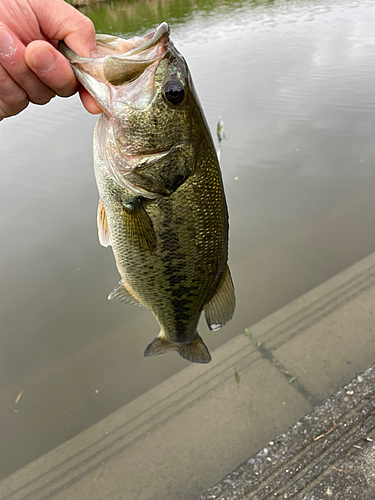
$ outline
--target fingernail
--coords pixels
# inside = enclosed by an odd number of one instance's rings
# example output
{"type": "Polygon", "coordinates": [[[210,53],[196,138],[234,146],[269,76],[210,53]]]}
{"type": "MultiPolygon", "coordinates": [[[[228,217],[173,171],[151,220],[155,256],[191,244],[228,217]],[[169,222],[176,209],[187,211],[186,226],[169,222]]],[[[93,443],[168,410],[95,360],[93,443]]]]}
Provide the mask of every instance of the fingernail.
{"type": "Polygon", "coordinates": [[[39,48],[33,53],[31,57],[31,62],[33,69],[39,72],[43,73],[51,71],[55,67],[56,59],[53,53],[49,50],[43,48],[39,48]]]}
{"type": "Polygon", "coordinates": [[[0,29],[0,55],[5,56],[9,56],[13,54],[14,53],[16,49],[16,45],[14,37],[11,35],[7,29],[0,29]]]}

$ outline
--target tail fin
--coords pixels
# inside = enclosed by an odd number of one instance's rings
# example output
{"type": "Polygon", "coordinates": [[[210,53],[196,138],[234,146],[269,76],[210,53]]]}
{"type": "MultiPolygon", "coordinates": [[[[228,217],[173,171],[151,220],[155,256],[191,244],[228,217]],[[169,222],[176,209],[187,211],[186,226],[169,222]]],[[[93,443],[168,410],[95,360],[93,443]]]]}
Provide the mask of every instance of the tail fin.
{"type": "Polygon", "coordinates": [[[164,338],[159,335],[148,345],[144,353],[145,357],[160,355],[170,351],[177,351],[180,356],[192,362],[199,363],[207,363],[211,361],[211,356],[208,349],[199,335],[197,334],[195,340],[189,344],[173,343],[164,338]]]}

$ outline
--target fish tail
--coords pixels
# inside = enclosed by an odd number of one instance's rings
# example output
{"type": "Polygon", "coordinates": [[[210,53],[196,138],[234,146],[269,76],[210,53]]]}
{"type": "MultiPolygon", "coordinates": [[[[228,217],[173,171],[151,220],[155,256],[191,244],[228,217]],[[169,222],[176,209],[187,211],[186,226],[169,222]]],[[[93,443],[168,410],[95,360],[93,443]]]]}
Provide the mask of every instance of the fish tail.
{"type": "Polygon", "coordinates": [[[144,353],[145,357],[160,355],[170,351],[177,351],[180,356],[192,362],[199,363],[207,363],[211,361],[211,356],[206,346],[197,332],[197,335],[193,342],[189,344],[174,343],[167,340],[159,334],[147,347],[144,353]]]}
{"type": "Polygon", "coordinates": [[[197,333],[197,336],[194,341],[190,344],[182,344],[178,347],[177,352],[184,358],[192,362],[199,363],[209,363],[212,359],[208,349],[201,337],[197,333]]]}

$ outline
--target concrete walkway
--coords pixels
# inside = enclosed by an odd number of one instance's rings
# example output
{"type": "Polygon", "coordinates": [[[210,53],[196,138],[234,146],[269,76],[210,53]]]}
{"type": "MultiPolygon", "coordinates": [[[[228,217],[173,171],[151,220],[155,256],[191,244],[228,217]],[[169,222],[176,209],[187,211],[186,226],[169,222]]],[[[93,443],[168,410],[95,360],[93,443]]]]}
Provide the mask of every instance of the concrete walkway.
{"type": "MultiPolygon", "coordinates": [[[[62,445],[0,482],[0,500],[45,500],[49,499],[110,500],[114,499],[139,500],[193,500],[255,453],[262,449],[265,466],[274,465],[277,453],[293,457],[302,456],[313,438],[330,431],[326,438],[320,438],[312,448],[319,461],[319,447],[337,435],[367,409],[366,400],[358,407],[357,385],[338,396],[347,404],[346,414],[342,408],[329,417],[318,408],[305,422],[317,420],[304,441],[296,438],[300,424],[280,439],[275,451],[268,443],[326,398],[367,368],[375,360],[374,323],[375,299],[375,255],[374,253],[288,305],[216,350],[211,364],[206,366],[192,365],[62,445]]],[[[360,442],[366,445],[360,463],[372,456],[372,441],[363,441],[371,432],[366,419],[353,430],[353,438],[347,442],[350,448],[360,442]]],[[[249,496],[228,496],[223,498],[258,498],[251,493],[254,482],[245,479],[246,487],[240,494],[249,496]]],[[[279,474],[289,475],[275,464],[270,476],[277,482],[279,474]]],[[[328,443],[320,455],[327,457],[336,445],[328,443]]],[[[216,489],[200,498],[221,498],[216,489]]],[[[272,494],[265,490],[268,495],[259,498],[277,498],[277,489],[272,494]]],[[[326,488],[324,496],[306,496],[311,500],[331,495],[326,488]]],[[[332,474],[332,464],[339,464],[340,459],[328,463],[332,474]]],[[[256,483],[259,491],[267,485],[256,483]]],[[[311,470],[306,466],[307,479],[311,470]]],[[[349,496],[341,499],[364,498],[349,496]]]]}
{"type": "Polygon", "coordinates": [[[355,377],[353,381],[324,402],[282,434],[271,441],[258,453],[245,462],[220,482],[201,496],[198,500],[263,500],[270,499],[321,500],[329,498],[336,500],[374,500],[375,496],[375,364],[364,373],[355,377]]]}

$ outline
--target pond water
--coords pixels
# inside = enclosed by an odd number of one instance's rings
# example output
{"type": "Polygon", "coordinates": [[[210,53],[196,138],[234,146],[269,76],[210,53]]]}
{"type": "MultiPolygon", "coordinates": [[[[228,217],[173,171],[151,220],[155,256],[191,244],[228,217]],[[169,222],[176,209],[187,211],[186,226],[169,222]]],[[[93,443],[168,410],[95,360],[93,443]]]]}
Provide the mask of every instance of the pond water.
{"type": "MultiPolygon", "coordinates": [[[[224,119],[227,139],[223,144],[221,162],[230,215],[230,263],[236,288],[238,304],[235,318],[222,330],[210,333],[203,322],[199,330],[211,351],[294,298],[375,250],[374,214],[375,210],[375,4],[367,0],[213,1],[151,1],[110,2],[84,11],[95,23],[98,32],[128,36],[141,35],[163,21],[170,23],[171,37],[188,62],[211,129],[214,133],[219,115],[224,119]]],[[[143,358],[143,350],[159,331],[156,322],[147,310],[107,301],[106,297],[119,280],[111,251],[98,245],[96,226],[97,193],[92,166],[92,130],[97,118],[85,113],[77,96],[69,99],[55,99],[45,107],[31,106],[18,116],[3,121],[0,126],[1,181],[0,188],[2,246],[0,252],[0,478],[7,475],[91,425],[187,365],[176,353],[154,358],[143,358]]]]}

